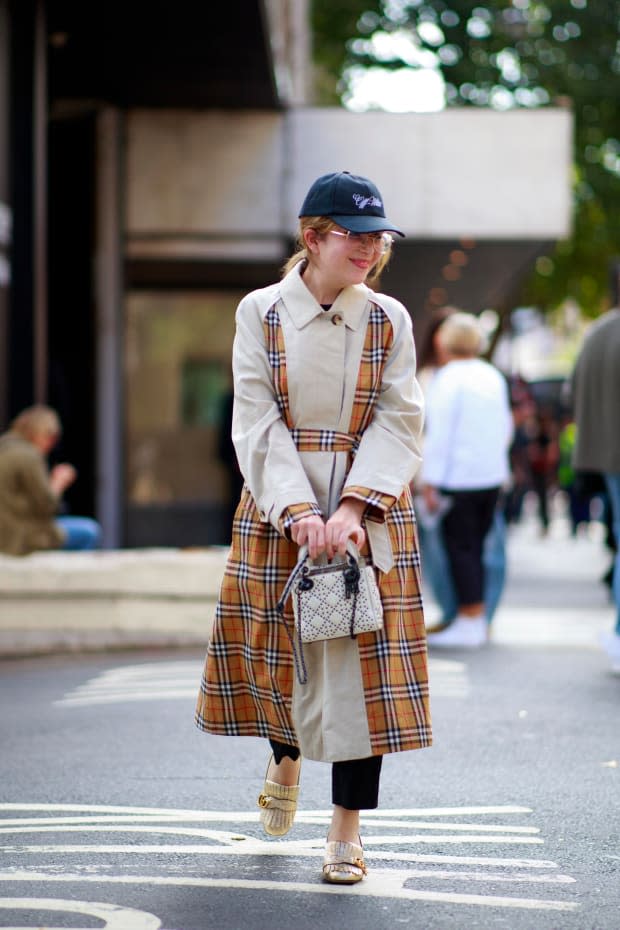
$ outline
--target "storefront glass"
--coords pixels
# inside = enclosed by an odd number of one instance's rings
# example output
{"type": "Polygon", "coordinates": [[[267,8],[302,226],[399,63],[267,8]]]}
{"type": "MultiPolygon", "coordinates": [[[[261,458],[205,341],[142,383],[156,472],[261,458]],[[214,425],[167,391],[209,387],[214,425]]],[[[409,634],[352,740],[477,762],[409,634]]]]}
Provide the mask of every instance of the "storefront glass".
{"type": "Polygon", "coordinates": [[[126,305],[125,360],[126,457],[126,536],[128,545],[201,545],[229,540],[228,519],[232,486],[227,445],[232,387],[231,360],[235,309],[242,295],[231,292],[140,292],[129,294],[126,305]]]}

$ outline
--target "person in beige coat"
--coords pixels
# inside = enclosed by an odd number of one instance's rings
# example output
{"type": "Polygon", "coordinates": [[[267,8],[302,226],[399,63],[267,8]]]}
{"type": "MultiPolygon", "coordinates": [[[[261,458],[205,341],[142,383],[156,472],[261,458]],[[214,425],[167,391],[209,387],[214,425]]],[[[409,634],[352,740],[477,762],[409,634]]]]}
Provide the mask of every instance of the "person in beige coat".
{"type": "Polygon", "coordinates": [[[267,737],[273,751],[259,801],[263,826],[270,835],[284,835],[293,825],[299,789],[300,756],[332,763],[333,812],[322,875],[327,882],[355,883],[366,873],[359,833],[359,810],[376,807],[383,754],[431,745],[425,629],[420,591],[419,556],[409,484],[420,463],[418,444],[423,420],[421,394],[415,379],[415,353],[410,316],[399,302],[369,288],[389,259],[395,227],[385,217],[381,195],[370,180],[344,172],[322,176],[312,185],[300,212],[299,249],[289,261],[283,281],[247,295],[238,307],[233,355],[234,405],[232,436],[245,484],[234,520],[232,546],[222,586],[197,706],[196,722],[210,733],[267,737]],[[331,559],[345,553],[349,538],[373,561],[384,610],[384,625],[381,631],[304,645],[307,682],[299,683],[290,636],[293,618],[290,601],[282,620],[275,608],[302,544],[308,544],[311,559],[331,559]]]}

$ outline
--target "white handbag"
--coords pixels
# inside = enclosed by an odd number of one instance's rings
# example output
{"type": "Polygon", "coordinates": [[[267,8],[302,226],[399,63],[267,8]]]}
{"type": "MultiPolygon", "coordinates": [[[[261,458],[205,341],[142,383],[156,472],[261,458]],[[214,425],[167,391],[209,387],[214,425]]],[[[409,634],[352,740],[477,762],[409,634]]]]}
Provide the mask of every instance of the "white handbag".
{"type": "Polygon", "coordinates": [[[282,617],[287,599],[292,595],[297,648],[293,637],[285,624],[291,642],[299,680],[303,684],[308,680],[303,653],[303,643],[349,636],[353,638],[360,633],[377,631],[383,627],[383,608],[373,566],[362,558],[353,542],[348,541],[346,559],[324,564],[316,564],[309,559],[307,545],[300,548],[298,561],[287,582],[277,605],[278,612],[282,617]]]}

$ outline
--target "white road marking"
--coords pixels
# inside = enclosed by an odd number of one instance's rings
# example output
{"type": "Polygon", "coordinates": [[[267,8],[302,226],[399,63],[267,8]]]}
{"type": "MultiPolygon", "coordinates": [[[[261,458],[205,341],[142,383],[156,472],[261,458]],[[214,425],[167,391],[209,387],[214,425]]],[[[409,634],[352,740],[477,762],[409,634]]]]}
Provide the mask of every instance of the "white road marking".
{"type": "MultiPolygon", "coordinates": [[[[246,822],[258,821],[259,813],[244,811],[233,812],[227,811],[203,811],[187,809],[75,804],[21,803],[0,802],[0,811],[53,811],[98,812],[111,815],[142,814],[157,817],[165,816],[181,820],[203,820],[217,822],[223,822],[231,820],[246,822]]],[[[533,812],[531,807],[507,805],[486,806],[389,809],[363,811],[362,817],[366,820],[371,820],[378,817],[394,817],[405,818],[415,816],[473,815],[490,814],[516,814],[533,812]]],[[[305,815],[331,817],[333,811],[327,810],[297,811],[296,822],[305,815]]]]}
{"type": "MultiPolygon", "coordinates": [[[[428,830],[437,830],[470,831],[522,834],[537,834],[541,831],[536,827],[488,824],[480,825],[468,823],[451,823],[443,821],[439,823],[429,823],[412,820],[408,820],[405,826],[428,830]]],[[[45,818],[45,826],[57,825],[64,826],[83,824],[105,824],[110,822],[110,818],[104,816],[84,817],[51,817],[45,818]]],[[[10,827],[26,828],[30,826],[40,827],[41,823],[41,818],[15,818],[1,820],[0,832],[11,832],[10,827]]],[[[116,824],[151,823],[165,819],[173,819],[141,815],[132,816],[117,816],[113,819],[116,824]]],[[[382,826],[403,827],[403,820],[389,820],[382,819],[373,821],[373,826],[382,826]]],[[[302,812],[307,815],[303,818],[305,823],[324,823],[323,818],[312,818],[312,812],[302,812]]],[[[27,832],[27,830],[21,829],[14,832],[27,832]]]]}
{"type": "MultiPolygon", "coordinates": [[[[234,879],[212,879],[196,877],[84,875],[80,873],[53,874],[31,871],[0,873],[0,881],[53,883],[94,883],[205,888],[226,888],[326,894],[351,894],[351,890],[321,883],[306,883],[302,882],[234,879]]],[[[535,910],[573,911],[579,908],[577,904],[563,901],[428,891],[406,888],[405,883],[411,878],[410,871],[390,869],[375,869],[364,882],[356,886],[354,893],[363,896],[457,904],[535,910]]]]}
{"type": "MultiPolygon", "coordinates": [[[[69,692],[53,703],[58,707],[79,707],[122,702],[150,701],[164,699],[196,699],[203,668],[203,662],[192,660],[172,662],[157,662],[109,669],[69,692]]],[[[465,698],[470,692],[470,683],[466,663],[432,657],[428,660],[432,697],[465,698]]]]}
{"type": "MultiPolygon", "coordinates": [[[[0,810],[10,815],[0,822],[0,831],[6,838],[28,834],[139,834],[146,842],[90,844],[60,843],[0,845],[0,855],[4,858],[18,854],[33,856],[88,856],[83,866],[73,862],[73,873],[60,871],[56,860],[47,871],[21,869],[0,873],[0,881],[20,880],[43,881],[100,881],[151,885],[184,884],[195,887],[263,889],[317,893],[341,893],[340,889],[321,883],[276,880],[230,879],[160,876],[109,876],[94,856],[117,854],[172,856],[259,858],[285,857],[298,862],[323,856],[324,836],[300,840],[273,840],[238,832],[242,824],[257,824],[258,811],[230,812],[66,804],[27,804],[3,803],[0,810]],[[152,843],[152,836],[191,837],[192,843],[152,843]],[[235,822],[236,830],[220,829],[235,822]]],[[[576,903],[533,898],[469,894],[456,891],[423,890],[409,887],[410,881],[444,884],[466,882],[567,886],[574,883],[573,877],[559,873],[555,862],[539,859],[451,855],[446,852],[427,854],[409,851],[413,846],[427,844],[445,848],[457,844],[543,845],[537,827],[519,824],[470,822],[479,816],[533,813],[531,808],[505,804],[462,808],[398,809],[364,812],[362,820],[366,828],[392,828],[393,832],[365,833],[365,842],[372,864],[371,881],[364,883],[362,894],[411,900],[546,910],[574,910],[576,903]],[[374,863],[401,864],[401,868],[376,868],[374,863]],[[469,817],[469,822],[454,818],[469,817]]],[[[325,826],[331,811],[298,811],[298,824],[325,826]]]]}
{"type": "MultiPolygon", "coordinates": [[[[102,825],[42,826],[0,828],[0,834],[52,833],[69,832],[73,833],[96,832],[110,832],[173,835],[216,839],[218,832],[204,829],[179,826],[131,825],[100,824],[102,825]]],[[[542,845],[544,841],[538,838],[507,835],[489,835],[472,833],[456,836],[449,834],[430,835],[414,834],[404,834],[366,837],[364,841],[365,845],[380,845],[393,844],[397,845],[422,844],[501,844],[542,845]]]]}
{"type": "MultiPolygon", "coordinates": [[[[83,914],[105,921],[104,930],[161,930],[161,921],[153,915],[146,912],[105,903],[43,898],[0,898],[0,910],[11,910],[48,911],[83,914]]],[[[26,930],[25,924],[17,928],[3,927],[2,930],[26,930]]],[[[45,930],[55,930],[49,927],[45,930]]]]}
{"type": "MultiPolygon", "coordinates": [[[[278,844],[263,842],[238,843],[233,847],[164,844],[160,845],[137,844],[129,845],[88,845],[0,846],[0,853],[24,853],[57,855],[128,854],[140,855],[163,854],[185,854],[215,856],[255,856],[259,855],[280,856],[302,856],[312,858],[322,858],[324,854],[323,841],[317,842],[313,847],[300,844],[292,844],[283,850],[278,844]]],[[[457,870],[408,870],[411,877],[501,882],[572,884],[577,880],[567,875],[557,874],[530,875],[523,871],[503,872],[476,872],[457,870]]],[[[481,859],[473,857],[428,856],[392,852],[372,851],[372,861],[407,862],[437,862],[443,864],[479,864],[500,867],[511,866],[521,868],[558,868],[554,863],[538,861],[534,863],[526,860],[481,859]]]]}

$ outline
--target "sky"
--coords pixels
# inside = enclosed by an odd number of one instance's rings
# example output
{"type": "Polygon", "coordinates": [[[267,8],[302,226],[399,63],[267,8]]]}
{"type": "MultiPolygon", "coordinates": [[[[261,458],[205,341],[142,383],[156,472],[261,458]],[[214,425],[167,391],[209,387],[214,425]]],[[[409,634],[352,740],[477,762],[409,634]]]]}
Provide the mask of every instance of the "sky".
{"type": "Polygon", "coordinates": [[[349,70],[349,92],[345,98],[345,104],[348,109],[356,111],[363,111],[376,108],[392,112],[433,112],[443,109],[445,102],[444,82],[440,72],[436,69],[424,68],[415,69],[405,68],[389,71],[382,68],[356,69],[349,70]]]}

